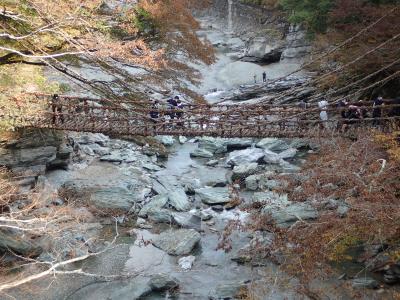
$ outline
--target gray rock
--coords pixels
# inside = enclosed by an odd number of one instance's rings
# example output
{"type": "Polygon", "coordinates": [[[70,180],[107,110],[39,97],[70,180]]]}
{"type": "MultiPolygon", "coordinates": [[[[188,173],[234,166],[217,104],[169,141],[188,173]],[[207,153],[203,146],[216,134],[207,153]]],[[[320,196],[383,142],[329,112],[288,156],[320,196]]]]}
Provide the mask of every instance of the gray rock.
{"type": "Polygon", "coordinates": [[[201,182],[199,179],[195,178],[182,178],[182,184],[185,191],[185,193],[192,195],[195,194],[195,189],[200,188],[201,186],[201,182]]]}
{"type": "Polygon", "coordinates": [[[228,139],[225,141],[225,145],[226,145],[228,151],[235,150],[244,149],[252,146],[253,142],[253,140],[251,139],[233,138],[235,139],[228,139]]]}
{"type": "MultiPolygon", "coordinates": [[[[214,205],[213,207],[212,205],[212,210],[216,212],[220,212],[224,211],[224,207],[221,205],[214,205]]],[[[214,223],[216,222],[211,221],[214,223]]]]}
{"type": "Polygon", "coordinates": [[[188,211],[191,207],[191,203],[190,203],[186,194],[183,188],[176,188],[173,190],[168,192],[168,203],[172,206],[178,211],[188,211]]]}
{"type": "Polygon", "coordinates": [[[227,147],[225,142],[223,139],[210,137],[203,137],[199,139],[199,143],[198,144],[199,148],[204,149],[212,153],[217,154],[223,153],[227,152],[227,147]]]}
{"type": "Polygon", "coordinates": [[[162,170],[162,168],[154,164],[148,163],[146,163],[142,165],[143,168],[150,171],[158,171],[162,170]]]}
{"type": "Polygon", "coordinates": [[[95,153],[92,148],[87,145],[84,145],[80,147],[81,149],[86,155],[93,156],[95,155],[95,153]]]}
{"type": "Polygon", "coordinates": [[[189,214],[191,213],[173,213],[172,215],[174,222],[178,225],[183,228],[193,229],[197,231],[201,231],[201,222],[202,220],[200,216],[189,214]]]}
{"type": "Polygon", "coordinates": [[[149,220],[155,223],[164,223],[171,224],[173,220],[172,212],[167,209],[152,209],[148,211],[147,214],[149,220]]]}
{"type": "Polygon", "coordinates": [[[198,244],[201,238],[200,234],[196,231],[192,229],[183,229],[175,230],[171,229],[162,233],[158,236],[152,241],[154,246],[163,250],[169,254],[178,256],[182,255],[186,255],[190,253],[194,247],[198,244]]]}
{"type": "Polygon", "coordinates": [[[375,280],[371,278],[367,277],[363,277],[365,278],[356,278],[351,281],[353,287],[357,288],[361,288],[376,289],[379,287],[379,283],[375,280]]]}
{"type": "Polygon", "coordinates": [[[152,275],[149,284],[153,291],[166,291],[174,289],[178,287],[179,287],[179,283],[177,279],[167,274],[163,274],[159,273],[161,274],[152,275]]]}
{"type": "Polygon", "coordinates": [[[319,216],[317,210],[310,205],[306,203],[292,203],[285,207],[271,206],[268,205],[263,208],[262,212],[271,215],[272,219],[274,220],[278,227],[288,227],[293,223],[299,220],[310,220],[315,219],[319,216]]]}
{"type": "Polygon", "coordinates": [[[265,138],[261,140],[256,144],[256,147],[261,148],[266,150],[275,151],[283,151],[287,149],[288,149],[289,146],[287,145],[285,141],[274,138],[265,138]]]}
{"type": "Polygon", "coordinates": [[[159,136],[155,137],[165,146],[168,146],[169,147],[174,145],[175,141],[174,137],[170,136],[159,136]]]}
{"type": "Polygon", "coordinates": [[[258,184],[259,176],[257,175],[250,175],[252,176],[248,176],[245,180],[246,189],[252,191],[256,191],[258,188],[258,184]]]}
{"type": "Polygon", "coordinates": [[[235,180],[244,178],[257,172],[258,170],[258,165],[255,161],[255,163],[251,163],[243,165],[235,166],[234,165],[232,177],[232,181],[236,181],[235,180]]]}
{"type": "Polygon", "coordinates": [[[226,160],[227,164],[234,166],[242,165],[250,163],[257,162],[262,158],[266,155],[265,154],[263,150],[258,148],[249,148],[251,149],[240,150],[234,151],[230,153],[226,160]]]}
{"type": "Polygon", "coordinates": [[[338,206],[336,211],[338,215],[342,218],[346,217],[349,210],[350,210],[350,206],[349,205],[345,203],[340,203],[342,204],[338,204],[340,205],[338,206]]]}
{"type": "Polygon", "coordinates": [[[286,161],[282,160],[281,159],[280,165],[282,172],[293,173],[299,172],[301,169],[301,168],[290,163],[286,161]]]}
{"type": "Polygon", "coordinates": [[[210,158],[212,158],[214,156],[212,152],[209,151],[202,148],[198,148],[196,149],[190,153],[190,156],[193,157],[210,158]]]}
{"type": "Polygon", "coordinates": [[[132,192],[120,187],[115,187],[113,188],[100,189],[93,192],[90,197],[90,202],[97,207],[101,208],[114,209],[120,209],[125,211],[129,211],[132,207],[138,200],[136,196],[132,194],[132,192]]]}
{"type": "Polygon", "coordinates": [[[264,149],[265,156],[263,158],[264,162],[268,164],[281,164],[282,162],[282,157],[278,154],[274,152],[267,149],[265,151],[264,149]]]}
{"type": "Polygon", "coordinates": [[[160,209],[165,207],[168,201],[168,196],[166,195],[157,195],[150,200],[150,202],[146,203],[140,211],[139,214],[140,217],[146,217],[149,211],[151,210],[155,210],[160,209]]]}
{"type": "Polygon", "coordinates": [[[237,299],[240,293],[241,292],[246,290],[247,289],[247,285],[241,282],[226,282],[228,283],[223,283],[218,285],[216,288],[214,293],[209,297],[212,299],[218,300],[223,299],[223,300],[230,299],[237,299]]]}
{"type": "Polygon", "coordinates": [[[128,300],[135,300],[142,299],[153,291],[150,285],[150,279],[142,276],[138,276],[130,280],[106,282],[97,282],[84,286],[76,291],[71,295],[68,296],[69,299],[74,300],[79,300],[83,299],[87,300],[110,299],[127,299],[127,295],[129,295],[128,300]]]}
{"type": "Polygon", "coordinates": [[[218,165],[219,161],[217,160],[211,160],[207,162],[206,165],[212,167],[218,165]]]}
{"type": "Polygon", "coordinates": [[[113,151],[109,154],[105,155],[100,158],[100,161],[113,162],[118,162],[120,163],[124,161],[124,157],[123,157],[121,152],[119,151],[113,151]]]}
{"type": "Polygon", "coordinates": [[[213,218],[213,214],[207,209],[208,210],[203,210],[197,211],[193,214],[197,216],[203,221],[207,221],[212,219],[213,218]]]}
{"type": "Polygon", "coordinates": [[[288,149],[283,151],[279,153],[279,157],[282,159],[290,159],[295,157],[298,151],[296,148],[290,148],[288,149]]]}
{"type": "Polygon", "coordinates": [[[43,147],[32,148],[20,149],[0,149],[0,165],[5,166],[11,168],[21,167],[25,167],[37,165],[42,165],[46,166],[48,164],[52,161],[56,159],[57,148],[53,146],[45,146],[43,147]]]}
{"type": "Polygon", "coordinates": [[[268,203],[268,205],[277,206],[284,206],[290,204],[287,194],[280,194],[275,192],[269,191],[265,191],[263,192],[258,192],[254,193],[252,198],[253,202],[264,203],[268,203]]]}
{"type": "Polygon", "coordinates": [[[230,202],[230,195],[229,191],[227,187],[217,187],[209,188],[211,187],[207,187],[205,188],[197,189],[195,190],[196,196],[198,196],[202,202],[209,205],[224,204],[230,202]]]}
{"type": "Polygon", "coordinates": [[[136,226],[139,228],[144,229],[152,229],[152,225],[148,224],[146,220],[142,218],[138,218],[136,222],[136,226]]]}
{"type": "Polygon", "coordinates": [[[0,249],[3,251],[13,250],[12,251],[26,257],[35,257],[39,256],[42,252],[42,248],[36,245],[29,240],[28,236],[22,236],[13,232],[6,230],[0,229],[0,249]]]}
{"type": "Polygon", "coordinates": [[[92,144],[98,144],[103,147],[107,145],[110,139],[106,136],[102,134],[94,133],[69,133],[69,138],[71,138],[75,144],[76,143],[83,145],[92,144]]]}
{"type": "Polygon", "coordinates": [[[184,136],[180,136],[179,135],[178,140],[180,144],[185,144],[187,142],[187,138],[184,136]]]}

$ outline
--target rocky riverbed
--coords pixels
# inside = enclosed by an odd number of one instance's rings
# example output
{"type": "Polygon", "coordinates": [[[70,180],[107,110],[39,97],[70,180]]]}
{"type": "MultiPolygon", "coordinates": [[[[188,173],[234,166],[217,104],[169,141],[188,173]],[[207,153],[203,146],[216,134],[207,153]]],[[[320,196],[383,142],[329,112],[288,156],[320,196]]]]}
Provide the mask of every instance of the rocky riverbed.
{"type": "MultiPolygon", "coordinates": [[[[17,299],[26,299],[27,291],[33,299],[233,299],[245,294],[258,296],[262,299],[309,299],[299,292],[300,283],[280,270],[276,262],[285,258],[275,254],[275,263],[263,256],[253,257],[254,252],[248,252],[256,245],[269,246],[276,237],[269,232],[246,230],[251,220],[247,207],[257,205],[262,215],[269,215],[281,229],[289,227],[298,221],[317,220],[321,210],[335,211],[339,215],[346,215],[350,207],[341,200],[328,199],[324,206],[317,208],[310,198],[300,204],[278,190],[288,185],[284,178],[295,176],[299,185],[294,189],[301,189],[301,183],[306,180],[297,174],[309,153],[318,153],[318,145],[302,140],[284,140],[269,138],[259,140],[247,139],[191,138],[157,137],[156,141],[143,139],[132,141],[113,139],[100,134],[66,133],[64,137],[52,132],[36,132],[2,144],[0,163],[8,166],[16,171],[29,170],[20,184],[27,191],[34,186],[40,191],[43,203],[33,209],[38,216],[55,208],[66,208],[75,219],[74,226],[63,229],[61,237],[56,240],[39,237],[31,243],[1,237],[0,248],[10,248],[19,253],[35,251],[35,257],[42,262],[53,263],[90,253],[102,253],[64,268],[66,272],[78,269],[97,276],[60,274],[55,277],[47,277],[8,292],[17,299]],[[227,225],[231,229],[230,236],[225,235],[227,225]]],[[[290,73],[299,67],[302,56],[308,47],[299,28],[290,28],[286,40],[262,38],[256,35],[266,35],[262,25],[254,37],[248,28],[255,28],[254,21],[238,8],[233,7],[231,13],[232,21],[217,20],[215,15],[199,16],[202,26],[199,35],[208,38],[215,48],[218,60],[213,66],[195,66],[205,79],[197,89],[211,103],[223,102],[227,103],[268,101],[289,88],[303,85],[310,79],[304,72],[277,82],[272,80],[290,73]],[[266,84],[260,82],[262,71],[266,71],[268,80],[266,84]],[[276,59],[276,53],[284,54],[281,61],[276,59]],[[247,20],[239,24],[241,17],[247,20]]],[[[333,278],[312,282],[316,289],[323,289],[326,296],[332,299],[351,299],[349,295],[341,288],[343,281],[333,278]]],[[[355,287],[377,288],[377,282],[369,277],[355,279],[355,287]]],[[[305,98],[313,94],[313,88],[299,89],[292,100],[305,98]]],[[[84,68],[79,71],[85,76],[99,78],[98,71],[84,68]]],[[[228,12],[227,1],[221,0],[218,7],[228,12]]],[[[20,201],[13,208],[16,212],[25,208],[20,201]]],[[[63,82],[60,76],[48,73],[51,78],[63,82]]],[[[37,272],[36,266],[26,267],[27,271],[37,272]]],[[[279,20],[272,20],[276,24],[281,24],[279,20]]],[[[268,19],[258,24],[267,24],[268,19]]]]}

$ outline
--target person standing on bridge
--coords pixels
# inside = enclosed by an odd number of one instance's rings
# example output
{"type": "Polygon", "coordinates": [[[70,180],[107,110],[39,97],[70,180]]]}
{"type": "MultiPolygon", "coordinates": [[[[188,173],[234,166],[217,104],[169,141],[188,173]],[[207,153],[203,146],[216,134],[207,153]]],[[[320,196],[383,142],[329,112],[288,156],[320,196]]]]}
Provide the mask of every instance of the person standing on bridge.
{"type": "Polygon", "coordinates": [[[169,115],[171,119],[175,119],[175,113],[174,111],[177,105],[177,100],[179,100],[179,96],[175,96],[174,98],[171,98],[167,100],[168,105],[168,109],[172,111],[169,114],[169,115]]]}
{"type": "Polygon", "coordinates": [[[158,100],[155,100],[152,105],[152,110],[150,112],[150,117],[154,120],[152,121],[156,121],[157,118],[158,120],[159,114],[159,104],[158,100]]]}
{"type": "MultiPolygon", "coordinates": [[[[177,107],[176,105],[177,111],[176,116],[178,119],[182,119],[183,117],[183,104],[181,100],[179,98],[177,101],[177,107]]],[[[181,121],[176,125],[183,126],[183,122],[181,121]]]]}
{"type": "Polygon", "coordinates": [[[254,83],[257,83],[257,76],[258,75],[254,74],[254,83]]]}
{"type": "Polygon", "coordinates": [[[53,114],[52,121],[53,124],[57,124],[56,123],[58,117],[61,121],[61,123],[64,123],[64,117],[62,113],[62,106],[60,102],[61,101],[58,94],[54,94],[51,101],[52,110],[53,114]]]}
{"type": "Polygon", "coordinates": [[[322,128],[326,127],[328,119],[327,109],[328,107],[328,103],[326,100],[322,99],[318,102],[318,106],[320,109],[321,110],[319,115],[322,122],[320,127],[322,128]]]}
{"type": "Polygon", "coordinates": [[[266,73],[265,70],[262,74],[263,81],[265,84],[267,80],[266,76],[266,73]]]}
{"type": "Polygon", "coordinates": [[[385,104],[382,97],[378,97],[373,101],[373,105],[372,117],[374,118],[373,125],[380,125],[381,121],[376,119],[380,119],[382,116],[382,112],[380,107],[385,104]]]}

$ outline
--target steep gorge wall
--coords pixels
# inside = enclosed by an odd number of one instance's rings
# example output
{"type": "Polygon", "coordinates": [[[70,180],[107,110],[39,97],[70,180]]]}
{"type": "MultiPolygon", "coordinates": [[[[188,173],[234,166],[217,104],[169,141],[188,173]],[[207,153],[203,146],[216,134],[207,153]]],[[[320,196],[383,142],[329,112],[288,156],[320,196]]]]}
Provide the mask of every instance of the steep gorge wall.
{"type": "Polygon", "coordinates": [[[300,26],[291,25],[287,22],[282,14],[273,9],[268,9],[255,5],[244,3],[239,0],[213,0],[211,7],[201,14],[214,18],[222,27],[227,29],[247,42],[248,46],[247,57],[246,61],[251,61],[267,63],[283,60],[291,59],[302,60],[308,55],[311,49],[310,41],[307,40],[305,32],[300,26]]]}

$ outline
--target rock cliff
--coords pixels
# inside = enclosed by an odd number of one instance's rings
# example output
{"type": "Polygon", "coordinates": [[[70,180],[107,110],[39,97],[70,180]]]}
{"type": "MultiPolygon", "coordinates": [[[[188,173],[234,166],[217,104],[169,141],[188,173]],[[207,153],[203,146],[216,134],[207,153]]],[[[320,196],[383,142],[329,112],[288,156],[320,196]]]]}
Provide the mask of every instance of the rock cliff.
{"type": "Polygon", "coordinates": [[[64,141],[63,134],[52,130],[24,129],[0,138],[0,166],[4,166],[10,169],[16,173],[20,174],[27,178],[43,174],[46,170],[56,168],[67,168],[72,149],[64,141]]]}
{"type": "Polygon", "coordinates": [[[307,38],[305,32],[301,27],[289,24],[282,14],[275,9],[267,9],[259,6],[241,2],[240,0],[214,0],[211,6],[208,10],[198,13],[199,16],[208,16],[225,25],[224,27],[231,31],[232,35],[238,37],[244,42],[245,46],[244,54],[242,58],[243,61],[253,62],[266,64],[276,62],[283,60],[303,60],[309,53],[311,49],[310,41],[307,38]]]}

